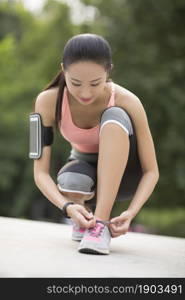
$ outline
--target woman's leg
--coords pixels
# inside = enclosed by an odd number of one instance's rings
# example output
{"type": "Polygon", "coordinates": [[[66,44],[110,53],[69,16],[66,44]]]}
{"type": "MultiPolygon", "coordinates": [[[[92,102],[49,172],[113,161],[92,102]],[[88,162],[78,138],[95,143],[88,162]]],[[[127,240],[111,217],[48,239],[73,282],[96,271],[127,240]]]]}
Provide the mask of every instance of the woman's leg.
{"type": "Polygon", "coordinates": [[[102,120],[101,125],[103,125],[100,132],[99,143],[99,153],[97,171],[97,203],[95,212],[95,216],[103,220],[108,220],[115,200],[117,195],[122,177],[127,164],[129,153],[130,142],[129,141],[129,133],[133,134],[131,122],[128,116],[125,111],[117,107],[113,107],[106,110],[102,116],[102,120]]]}
{"type": "Polygon", "coordinates": [[[108,220],[114,203],[125,168],[127,163],[129,151],[129,139],[128,135],[118,124],[109,123],[104,126],[101,133],[99,148],[99,155],[97,173],[97,203],[95,212],[95,216],[103,220],[108,220]]]}

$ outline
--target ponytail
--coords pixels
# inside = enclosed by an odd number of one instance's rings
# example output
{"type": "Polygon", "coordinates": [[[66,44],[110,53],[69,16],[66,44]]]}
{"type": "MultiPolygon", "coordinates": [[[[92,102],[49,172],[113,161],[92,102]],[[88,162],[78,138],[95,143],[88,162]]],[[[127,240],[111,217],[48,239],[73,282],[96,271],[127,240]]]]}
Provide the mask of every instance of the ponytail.
{"type": "Polygon", "coordinates": [[[57,131],[59,124],[60,126],[61,119],[61,115],[62,101],[63,97],[64,89],[66,85],[64,73],[63,71],[59,71],[52,81],[41,91],[43,91],[47,90],[53,87],[59,87],[58,93],[57,96],[56,104],[55,115],[55,128],[57,131]]]}

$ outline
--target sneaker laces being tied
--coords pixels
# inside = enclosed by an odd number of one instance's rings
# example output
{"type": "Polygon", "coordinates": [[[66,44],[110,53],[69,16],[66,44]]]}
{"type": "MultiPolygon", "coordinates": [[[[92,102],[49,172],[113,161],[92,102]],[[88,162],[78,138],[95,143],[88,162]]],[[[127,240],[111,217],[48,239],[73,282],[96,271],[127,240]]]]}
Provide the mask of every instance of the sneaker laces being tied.
{"type": "Polygon", "coordinates": [[[104,225],[99,222],[97,222],[95,226],[92,228],[88,229],[89,234],[94,237],[98,237],[101,236],[102,233],[105,226],[106,225],[104,225]]]}

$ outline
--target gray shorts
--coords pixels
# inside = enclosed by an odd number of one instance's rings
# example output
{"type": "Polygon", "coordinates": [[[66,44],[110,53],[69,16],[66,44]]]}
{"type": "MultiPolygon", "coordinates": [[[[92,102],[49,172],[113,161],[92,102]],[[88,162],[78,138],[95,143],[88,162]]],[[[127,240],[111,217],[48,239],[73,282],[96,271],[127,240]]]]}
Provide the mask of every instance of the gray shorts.
{"type": "MultiPolygon", "coordinates": [[[[96,200],[97,174],[98,153],[82,153],[76,149],[72,148],[69,156],[67,160],[65,165],[60,169],[57,175],[58,188],[62,191],[73,192],[80,193],[86,195],[90,195],[95,192],[94,198],[88,201],[94,203],[96,200]]],[[[108,123],[115,123],[119,125],[129,136],[130,146],[129,151],[129,155],[125,171],[123,175],[116,199],[117,201],[121,201],[126,200],[132,198],[137,188],[139,182],[142,175],[142,172],[137,149],[137,141],[133,124],[131,119],[127,112],[122,108],[117,106],[113,106],[105,109],[101,116],[100,130],[99,134],[101,134],[101,131],[104,125],[108,123]]]]}

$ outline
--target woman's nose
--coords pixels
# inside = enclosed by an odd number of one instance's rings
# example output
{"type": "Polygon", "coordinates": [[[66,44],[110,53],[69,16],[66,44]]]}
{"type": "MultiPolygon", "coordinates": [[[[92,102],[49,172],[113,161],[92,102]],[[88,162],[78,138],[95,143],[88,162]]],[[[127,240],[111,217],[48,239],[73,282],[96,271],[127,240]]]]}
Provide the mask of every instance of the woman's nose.
{"type": "Polygon", "coordinates": [[[81,92],[80,96],[81,94],[81,98],[88,99],[92,97],[92,93],[89,91],[85,91],[81,92]]]}

